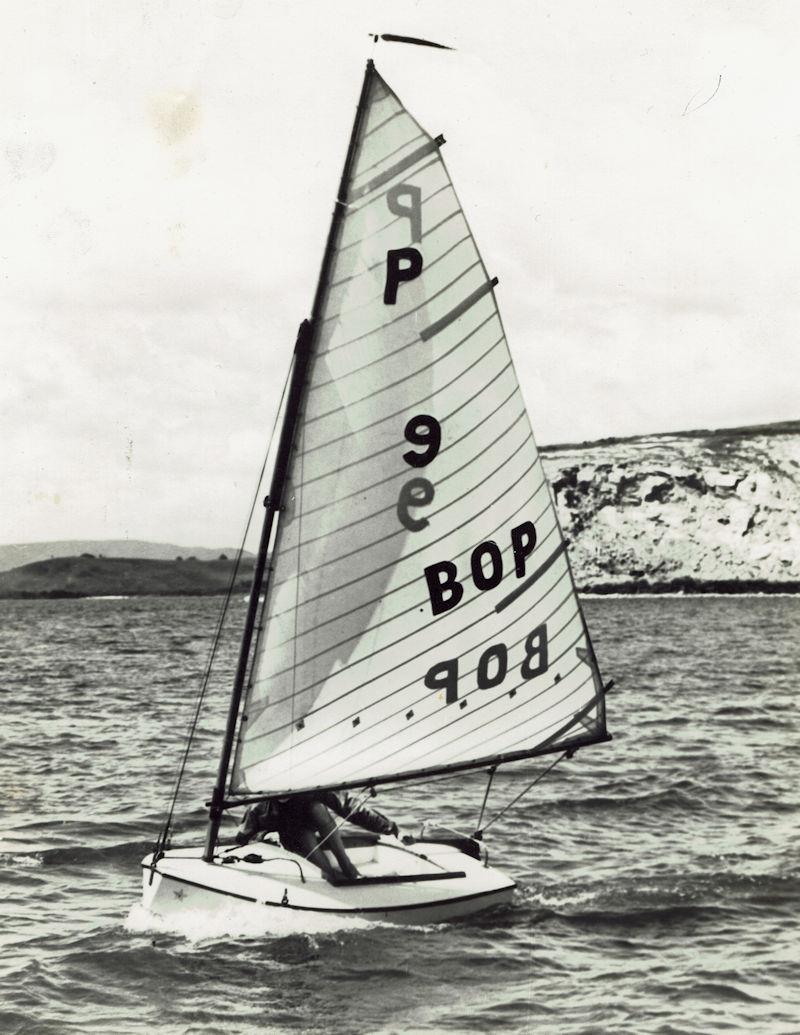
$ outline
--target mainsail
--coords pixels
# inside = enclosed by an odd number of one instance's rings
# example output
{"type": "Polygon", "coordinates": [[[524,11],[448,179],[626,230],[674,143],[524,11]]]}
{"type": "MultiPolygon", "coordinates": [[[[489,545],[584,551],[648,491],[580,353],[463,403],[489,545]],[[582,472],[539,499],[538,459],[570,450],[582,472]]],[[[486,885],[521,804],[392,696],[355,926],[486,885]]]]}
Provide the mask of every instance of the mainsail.
{"type": "Polygon", "coordinates": [[[241,719],[230,792],[236,795],[286,793],[317,787],[355,786],[480,765],[606,739],[602,683],[574,587],[557,517],[507,346],[490,279],[439,153],[443,141],[422,130],[370,63],[344,204],[314,326],[310,368],[299,411],[262,617],[241,719]]]}

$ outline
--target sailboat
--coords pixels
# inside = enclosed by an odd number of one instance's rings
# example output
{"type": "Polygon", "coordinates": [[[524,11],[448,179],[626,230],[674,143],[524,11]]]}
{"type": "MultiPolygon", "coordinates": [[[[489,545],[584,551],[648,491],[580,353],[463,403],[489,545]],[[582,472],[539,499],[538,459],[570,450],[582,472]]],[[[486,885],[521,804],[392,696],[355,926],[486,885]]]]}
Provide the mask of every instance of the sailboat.
{"type": "Polygon", "coordinates": [[[505,338],[494,290],[442,159],[443,136],[432,136],[413,118],[370,60],[366,68],[310,318],[302,323],[294,349],[276,455],[204,846],[170,848],[168,824],[143,865],[143,905],[160,918],[195,911],[302,911],[410,923],[439,922],[510,902],[515,881],[489,864],[481,832],[408,836],[345,834],[344,841],[360,879],[330,884],[319,867],[268,836],[243,846],[219,841],[223,814],[268,799],[333,790],[369,796],[377,786],[484,770],[491,776],[503,764],[553,754],[559,759],[607,739],[604,686],[570,569],[566,548],[505,338]]]}

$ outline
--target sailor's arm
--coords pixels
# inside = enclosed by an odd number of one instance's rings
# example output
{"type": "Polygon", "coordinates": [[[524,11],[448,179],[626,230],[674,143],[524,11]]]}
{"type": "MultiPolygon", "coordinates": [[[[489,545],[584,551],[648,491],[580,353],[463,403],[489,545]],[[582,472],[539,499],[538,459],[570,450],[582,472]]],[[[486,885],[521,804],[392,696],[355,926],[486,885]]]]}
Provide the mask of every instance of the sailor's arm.
{"type": "Polygon", "coordinates": [[[327,791],[322,797],[323,803],[330,809],[346,820],[367,830],[374,833],[397,836],[399,831],[396,823],[390,820],[380,812],[359,805],[358,800],[346,792],[338,793],[327,791]]]}

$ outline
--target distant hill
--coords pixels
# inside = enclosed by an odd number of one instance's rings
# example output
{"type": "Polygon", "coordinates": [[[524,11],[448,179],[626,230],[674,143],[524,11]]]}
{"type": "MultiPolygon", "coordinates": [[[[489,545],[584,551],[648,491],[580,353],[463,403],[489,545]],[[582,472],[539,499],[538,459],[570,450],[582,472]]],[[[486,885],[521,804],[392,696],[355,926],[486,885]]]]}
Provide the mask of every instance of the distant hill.
{"type": "Polygon", "coordinates": [[[213,549],[201,547],[188,547],[165,543],[157,543],[134,540],[93,540],[82,541],[68,540],[64,541],[38,542],[6,545],[0,545],[0,572],[38,561],[59,557],[76,557],[88,553],[98,556],[117,558],[131,558],[155,560],[173,560],[179,556],[186,557],[191,556],[203,561],[215,560],[223,553],[230,558],[236,557],[237,548],[213,549]]]}
{"type": "MultiPolygon", "coordinates": [[[[226,592],[234,564],[233,560],[157,560],[130,558],[101,558],[88,555],[77,557],[60,557],[36,562],[0,573],[0,598],[113,596],[120,595],[210,595],[226,592]]],[[[253,558],[244,558],[234,588],[238,592],[249,592],[253,566],[253,558]]]]}

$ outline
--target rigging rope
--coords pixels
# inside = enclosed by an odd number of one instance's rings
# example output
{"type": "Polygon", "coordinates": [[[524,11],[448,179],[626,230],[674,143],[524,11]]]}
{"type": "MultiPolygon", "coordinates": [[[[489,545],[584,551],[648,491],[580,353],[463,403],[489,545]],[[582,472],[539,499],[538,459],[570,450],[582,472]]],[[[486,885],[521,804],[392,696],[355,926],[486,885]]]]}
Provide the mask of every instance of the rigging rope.
{"type": "Polygon", "coordinates": [[[572,757],[575,749],[569,749],[564,752],[544,770],[525,788],[517,795],[498,813],[484,825],[484,827],[475,831],[474,837],[480,839],[485,831],[490,826],[500,818],[529,791],[560,763],[560,762],[566,758],[572,757]]]}
{"type": "Polygon", "coordinates": [[[367,799],[375,794],[374,789],[370,787],[364,792],[362,796],[346,816],[339,821],[329,833],[322,838],[311,852],[303,858],[308,862],[310,855],[319,848],[321,848],[327,840],[335,834],[354,813],[358,811],[367,799]]]}
{"type": "Polygon", "coordinates": [[[167,812],[153,851],[153,863],[157,862],[166,847],[168,847],[174,812],[192,744],[196,731],[220,642],[225,620],[236,583],[244,551],[268,462],[280,414],[282,411],[290,374],[287,373],[276,412],[266,451],[257,482],[244,530],[221,608],[205,668],[196,700],[192,717],[186,735],[184,748],[175,778],[167,812]]]}
{"type": "Polygon", "coordinates": [[[493,766],[489,771],[489,776],[482,804],[479,816],[476,825],[476,830],[480,830],[482,821],[485,811],[494,776],[498,766],[493,766]]]}

